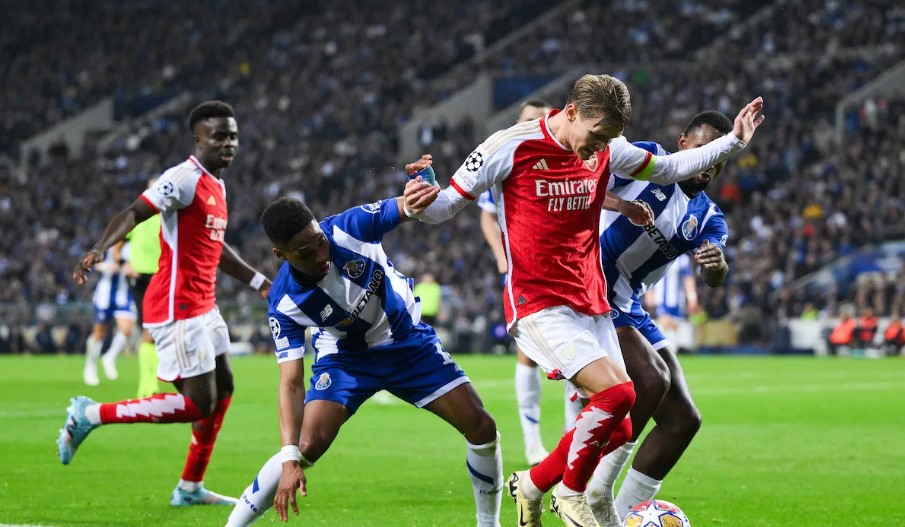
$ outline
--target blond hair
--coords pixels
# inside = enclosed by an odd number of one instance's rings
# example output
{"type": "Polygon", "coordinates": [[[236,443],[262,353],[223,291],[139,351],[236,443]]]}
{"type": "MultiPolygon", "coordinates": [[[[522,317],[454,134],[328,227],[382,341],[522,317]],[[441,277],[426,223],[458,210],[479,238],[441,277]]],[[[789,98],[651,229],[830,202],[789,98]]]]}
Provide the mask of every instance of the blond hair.
{"type": "Polygon", "coordinates": [[[580,115],[585,118],[598,119],[600,125],[619,125],[623,130],[627,128],[631,118],[631,103],[629,91],[625,84],[615,77],[604,74],[597,75],[585,74],[573,86],[568,102],[575,105],[580,115]]]}

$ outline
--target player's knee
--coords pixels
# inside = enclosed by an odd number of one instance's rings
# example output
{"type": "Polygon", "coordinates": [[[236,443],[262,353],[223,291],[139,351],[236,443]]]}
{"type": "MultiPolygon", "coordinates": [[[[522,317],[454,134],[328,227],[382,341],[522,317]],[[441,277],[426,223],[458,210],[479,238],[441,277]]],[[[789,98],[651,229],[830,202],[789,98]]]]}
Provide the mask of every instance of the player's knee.
{"type": "Polygon", "coordinates": [[[309,436],[301,438],[299,446],[301,454],[305,457],[305,459],[312,463],[316,462],[328,449],[331,443],[331,439],[325,435],[316,433],[309,436]]]}

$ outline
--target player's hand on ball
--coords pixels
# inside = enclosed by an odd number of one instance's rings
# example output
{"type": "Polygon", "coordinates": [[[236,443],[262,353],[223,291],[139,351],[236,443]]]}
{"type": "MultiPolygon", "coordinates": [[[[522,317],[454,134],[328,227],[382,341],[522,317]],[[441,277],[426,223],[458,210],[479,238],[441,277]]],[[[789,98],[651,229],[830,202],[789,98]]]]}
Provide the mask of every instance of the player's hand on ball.
{"type": "Polygon", "coordinates": [[[427,167],[432,165],[432,156],[429,154],[423,154],[421,158],[413,163],[409,163],[405,165],[405,170],[408,175],[411,176],[427,167]]]}
{"type": "Polygon", "coordinates": [[[649,204],[640,200],[632,200],[630,201],[624,200],[620,202],[618,210],[621,214],[626,216],[632,224],[640,226],[646,226],[653,225],[655,220],[653,212],[649,204]]]}
{"type": "Polygon", "coordinates": [[[733,132],[741,141],[748,143],[752,138],[755,131],[765,119],[764,115],[756,116],[763,108],[763,101],[762,97],[757,97],[745,106],[739,113],[735,119],[734,123],[733,132]]]}
{"type": "Polygon", "coordinates": [[[405,187],[403,197],[406,210],[412,215],[417,215],[424,211],[429,205],[435,201],[440,191],[440,187],[425,183],[419,175],[418,177],[408,181],[405,187]]]}
{"type": "Polygon", "coordinates": [[[102,256],[98,250],[92,250],[85,253],[73,270],[72,278],[75,283],[80,285],[85,283],[91,270],[96,264],[102,260],[102,256]]]}
{"type": "Polygon", "coordinates": [[[299,517],[299,511],[296,493],[297,488],[303,497],[307,496],[306,487],[306,477],[299,463],[289,461],[282,464],[282,472],[276,493],[274,499],[274,507],[282,521],[288,521],[288,511],[290,504],[295,515],[299,517]]]}
{"type": "Polygon", "coordinates": [[[695,254],[695,261],[703,267],[707,269],[716,269],[722,267],[725,263],[723,252],[716,244],[712,244],[709,240],[704,240],[704,241],[695,254]]]}

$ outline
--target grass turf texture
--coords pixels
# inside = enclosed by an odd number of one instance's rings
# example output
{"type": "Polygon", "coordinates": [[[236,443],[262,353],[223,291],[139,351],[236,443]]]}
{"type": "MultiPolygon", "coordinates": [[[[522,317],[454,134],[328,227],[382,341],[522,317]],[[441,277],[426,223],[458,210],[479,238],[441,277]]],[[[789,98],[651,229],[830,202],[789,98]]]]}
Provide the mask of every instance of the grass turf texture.
{"type": "MultiPolygon", "coordinates": [[[[689,357],[682,360],[693,392],[704,416],[703,428],[658,495],[681,506],[695,526],[808,526],[905,525],[905,440],[905,361],[898,359],[872,360],[795,358],[689,357]]],[[[229,507],[170,508],[167,500],[180,475],[190,434],[188,425],[118,425],[95,430],[82,446],[70,466],[59,465],[54,444],[70,397],[81,393],[106,402],[134,395],[138,364],[132,356],[120,360],[120,380],[88,388],[81,383],[81,357],[1,357],[0,372],[0,523],[64,526],[105,526],[224,525],[229,507]]],[[[329,452],[308,474],[309,496],[300,502],[301,518],[290,518],[290,524],[312,526],[474,526],[472,494],[464,462],[464,440],[437,417],[391,398],[388,402],[369,401],[345,427],[329,452]]],[[[265,460],[279,448],[276,396],[278,368],[270,356],[233,359],[237,388],[206,477],[207,488],[238,497],[265,460]]],[[[525,467],[512,380],[514,357],[458,356],[503,434],[504,474],[525,467]]],[[[548,449],[559,439],[562,425],[562,391],[558,383],[543,381],[543,433],[548,449]]],[[[502,511],[503,527],[516,524],[514,506],[505,496],[502,511]]],[[[280,524],[272,510],[257,525],[280,524]]],[[[559,525],[559,519],[545,512],[545,525],[559,525]]]]}

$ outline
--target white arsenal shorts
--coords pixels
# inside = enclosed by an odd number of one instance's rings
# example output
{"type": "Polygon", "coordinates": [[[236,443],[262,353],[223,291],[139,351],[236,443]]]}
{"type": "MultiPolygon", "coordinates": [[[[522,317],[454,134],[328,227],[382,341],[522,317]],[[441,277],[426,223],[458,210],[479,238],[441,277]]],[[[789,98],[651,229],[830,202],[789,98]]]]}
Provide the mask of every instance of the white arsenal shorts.
{"type": "Polygon", "coordinates": [[[159,379],[167,382],[199,376],[214,370],[216,366],[215,357],[228,352],[230,348],[228,328],[217,307],[206,313],[192,318],[177,321],[161,326],[148,328],[157,348],[159,363],[157,374],[159,379]]]}
{"type": "Polygon", "coordinates": [[[623,369],[625,368],[614,325],[608,315],[591,316],[578,313],[569,307],[557,306],[544,309],[516,321],[511,332],[519,349],[535,362],[548,374],[559,373],[559,377],[570,380],[583,368],[595,360],[608,356],[623,369]]]}

